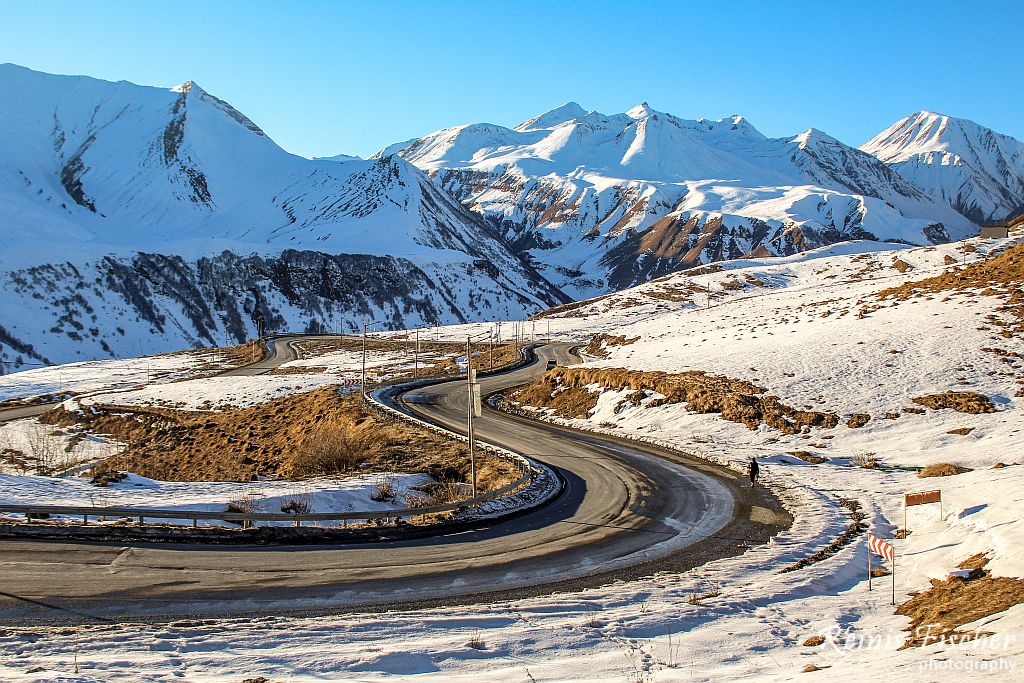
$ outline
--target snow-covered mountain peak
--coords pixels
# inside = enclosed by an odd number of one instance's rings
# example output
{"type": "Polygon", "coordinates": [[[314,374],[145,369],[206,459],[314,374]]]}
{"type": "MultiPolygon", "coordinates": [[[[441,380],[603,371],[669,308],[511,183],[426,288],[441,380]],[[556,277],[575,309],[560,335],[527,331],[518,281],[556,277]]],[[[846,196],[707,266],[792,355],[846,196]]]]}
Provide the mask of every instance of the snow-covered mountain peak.
{"type": "Polygon", "coordinates": [[[570,101],[555,108],[532,118],[516,126],[514,130],[521,132],[536,130],[549,129],[569,121],[585,116],[588,112],[576,102],[570,101]]]}
{"type": "Polygon", "coordinates": [[[358,160],[362,160],[362,158],[357,155],[339,154],[322,157],[312,157],[312,160],[319,161],[335,161],[340,162],[358,160]]]}
{"type": "MultiPolygon", "coordinates": [[[[393,154],[372,160],[309,160],[284,151],[234,107],[189,81],[173,89],[48,74],[6,65],[0,72],[0,235],[0,375],[12,363],[123,354],[143,338],[154,352],[223,341],[225,335],[240,342],[252,333],[254,314],[281,329],[319,329],[322,323],[371,318],[400,328],[412,323],[488,317],[518,317],[566,298],[487,225],[405,160],[393,154]]],[[[469,135],[513,133],[500,127],[470,126],[469,135]]]]}
{"type": "Polygon", "coordinates": [[[645,101],[635,106],[626,112],[626,116],[637,120],[649,117],[658,113],[650,107],[650,105],[645,101]]]}
{"type": "Polygon", "coordinates": [[[889,163],[896,163],[909,160],[917,155],[936,152],[954,155],[970,163],[980,161],[986,156],[1002,155],[1012,161],[1021,156],[1024,144],[1014,138],[996,132],[972,121],[929,111],[919,111],[900,120],[861,146],[862,150],[872,154],[889,163]]]}
{"type": "Polygon", "coordinates": [[[1020,209],[1024,202],[1024,143],[968,120],[928,111],[919,111],[898,121],[864,144],[860,149],[879,158],[911,182],[946,201],[958,211],[978,223],[1003,218],[1020,209]]]}
{"type": "Polygon", "coordinates": [[[831,145],[839,144],[844,145],[839,140],[816,128],[812,127],[793,137],[790,142],[804,148],[820,144],[831,145]]]}
{"type": "Polygon", "coordinates": [[[187,93],[191,92],[193,88],[197,88],[202,91],[202,89],[196,85],[193,81],[189,80],[183,83],[178,85],[171,88],[170,91],[176,93],[187,93]]]}

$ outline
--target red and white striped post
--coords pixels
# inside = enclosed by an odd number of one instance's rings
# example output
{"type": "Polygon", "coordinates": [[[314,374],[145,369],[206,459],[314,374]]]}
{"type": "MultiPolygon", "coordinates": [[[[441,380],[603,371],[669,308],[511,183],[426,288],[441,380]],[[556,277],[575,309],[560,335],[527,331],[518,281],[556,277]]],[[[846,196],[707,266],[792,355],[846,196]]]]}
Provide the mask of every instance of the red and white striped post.
{"type": "Polygon", "coordinates": [[[892,604],[895,605],[895,550],[892,544],[869,533],[868,538],[868,566],[869,590],[871,590],[871,554],[874,553],[890,561],[892,565],[892,604]]]}

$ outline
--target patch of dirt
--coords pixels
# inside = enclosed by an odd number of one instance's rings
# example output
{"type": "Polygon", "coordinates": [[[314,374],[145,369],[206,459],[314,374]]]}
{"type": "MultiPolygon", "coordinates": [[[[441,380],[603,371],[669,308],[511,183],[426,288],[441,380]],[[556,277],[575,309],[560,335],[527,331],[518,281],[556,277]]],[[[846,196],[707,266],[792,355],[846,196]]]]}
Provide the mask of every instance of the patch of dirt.
{"type": "Polygon", "coordinates": [[[961,428],[952,429],[947,431],[948,434],[959,435],[967,435],[971,433],[976,428],[970,427],[965,427],[961,428]]]}
{"type": "Polygon", "coordinates": [[[971,468],[964,467],[949,463],[936,463],[938,464],[929,465],[923,468],[917,475],[920,478],[951,476],[972,471],[971,468]]]}
{"type": "Polygon", "coordinates": [[[1024,579],[1007,577],[995,577],[983,568],[989,559],[983,555],[976,555],[961,563],[960,569],[970,570],[969,576],[950,576],[944,580],[932,579],[930,588],[917,594],[897,608],[896,613],[912,619],[908,637],[902,648],[920,646],[941,641],[951,643],[970,641],[980,634],[976,631],[966,632],[956,630],[961,626],[991,615],[999,613],[1024,602],[1024,579]]]}
{"type": "MultiPolygon", "coordinates": [[[[312,474],[342,474],[351,471],[350,460],[336,459],[340,464],[332,471],[323,471],[315,442],[324,434],[331,434],[335,443],[347,439],[363,452],[355,456],[360,474],[379,471],[425,473],[442,482],[469,480],[468,448],[463,444],[407,424],[395,422],[368,409],[358,394],[340,395],[335,387],[324,387],[314,391],[281,398],[252,407],[215,413],[158,408],[131,408],[98,404],[85,411],[70,412],[62,408],[46,414],[40,420],[64,426],[77,425],[86,431],[108,435],[126,444],[125,451],[104,461],[100,469],[130,471],[151,478],[172,481],[247,481],[259,477],[301,478],[312,474]]],[[[488,455],[477,453],[479,489],[487,491],[515,480],[519,475],[510,464],[488,455]]]]}
{"type": "Polygon", "coordinates": [[[965,392],[947,391],[943,393],[928,395],[912,398],[913,403],[937,410],[949,408],[964,413],[972,414],[995,413],[996,409],[993,403],[984,395],[974,392],[965,392]]]}
{"type": "Polygon", "coordinates": [[[647,403],[648,408],[669,404],[685,403],[688,410],[698,413],[720,413],[724,419],[744,424],[751,429],[757,429],[762,423],[788,434],[795,434],[813,427],[832,428],[838,424],[840,418],[834,413],[796,409],[783,403],[775,396],[763,396],[766,390],[749,382],[697,371],[675,374],[660,372],[647,372],[613,368],[556,368],[516,394],[513,398],[523,404],[544,408],[553,408],[563,417],[575,417],[594,408],[598,394],[587,389],[590,384],[613,390],[631,389],[635,392],[656,392],[664,397],[647,403]]]}

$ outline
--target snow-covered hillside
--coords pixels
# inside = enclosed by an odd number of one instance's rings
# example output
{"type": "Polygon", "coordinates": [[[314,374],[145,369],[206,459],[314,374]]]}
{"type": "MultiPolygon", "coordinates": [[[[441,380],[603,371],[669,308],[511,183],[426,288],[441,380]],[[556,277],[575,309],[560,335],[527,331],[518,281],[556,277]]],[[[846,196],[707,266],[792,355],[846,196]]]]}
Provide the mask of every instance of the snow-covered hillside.
{"type": "Polygon", "coordinates": [[[377,320],[400,328],[435,320],[451,322],[486,317],[516,317],[564,298],[479,219],[401,158],[308,160],[285,152],[239,111],[190,82],[170,90],[78,77],[47,75],[5,63],[0,66],[0,149],[0,293],[0,357],[8,371],[15,364],[138,354],[140,337],[147,352],[240,340],[255,333],[260,318],[264,329],[354,328],[357,321],[377,320]]]}
{"type": "Polygon", "coordinates": [[[899,121],[863,145],[862,150],[878,157],[915,186],[947,203],[959,212],[979,223],[1003,219],[1024,209],[1024,144],[1013,138],[995,132],[971,121],[925,111],[920,111],[899,121]]]}
{"type": "MultiPolygon", "coordinates": [[[[700,370],[756,384],[789,405],[836,412],[841,423],[790,434],[763,424],[756,429],[660,398],[654,391],[590,386],[597,402],[587,416],[567,421],[579,427],[669,444],[698,456],[743,466],[752,454],[762,463],[760,483],[775,488],[795,515],[794,525],[768,542],[694,569],[527,599],[411,611],[156,624],[88,625],[55,633],[42,627],[10,628],[0,635],[1,669],[9,678],[43,666],[40,676],[63,674],[68,681],[160,679],[180,674],[217,681],[263,676],[271,680],[314,681],[355,671],[369,681],[403,676],[435,681],[788,681],[814,678],[875,681],[883,667],[888,681],[960,681],[979,671],[994,680],[1016,680],[1024,656],[1022,591],[1012,578],[1024,576],[1024,487],[1022,412],[1024,397],[1024,344],[1016,330],[1024,320],[1020,296],[1022,253],[1006,270],[996,261],[1005,249],[1024,243],[1020,236],[1010,240],[968,242],[917,248],[878,243],[843,243],[782,259],[750,259],[711,265],[553,312],[542,320],[553,336],[573,339],[610,334],[582,368],[679,373],[700,370]],[[891,540],[904,525],[904,493],[941,489],[943,504],[910,508],[906,516],[910,534],[896,540],[896,603],[933,598],[934,615],[977,614],[961,625],[962,641],[917,623],[891,605],[891,576],[878,576],[868,590],[865,532],[850,534],[852,500],[872,533],[891,540]],[[913,399],[951,389],[983,393],[995,412],[971,413],[926,407],[913,399]],[[912,468],[941,462],[974,469],[959,475],[921,479],[912,468]],[[997,580],[1017,591],[1002,597],[984,591],[997,580]],[[224,643],[243,655],[226,657],[209,643],[224,643]],[[856,427],[845,422],[854,413],[870,417],[856,427]],[[924,632],[932,641],[903,648],[924,632]],[[929,598],[931,589],[952,593],[929,598]],[[72,661],[83,671],[72,677],[72,661]]],[[[445,327],[442,334],[457,340],[480,326],[445,327]]],[[[875,557],[875,569],[892,566],[875,557]]]]}
{"type": "Polygon", "coordinates": [[[873,155],[854,149],[814,128],[789,138],[768,139],[739,115],[717,120],[684,120],[642,104],[623,114],[605,115],[570,102],[511,129],[489,124],[460,125],[385,149],[382,154],[398,153],[429,174],[463,203],[495,224],[520,248],[527,250],[550,279],[576,297],[627,287],[682,268],[748,255],[786,255],[852,238],[891,240],[920,244],[939,243],[968,236],[973,229],[971,219],[908,181],[873,155]]]}

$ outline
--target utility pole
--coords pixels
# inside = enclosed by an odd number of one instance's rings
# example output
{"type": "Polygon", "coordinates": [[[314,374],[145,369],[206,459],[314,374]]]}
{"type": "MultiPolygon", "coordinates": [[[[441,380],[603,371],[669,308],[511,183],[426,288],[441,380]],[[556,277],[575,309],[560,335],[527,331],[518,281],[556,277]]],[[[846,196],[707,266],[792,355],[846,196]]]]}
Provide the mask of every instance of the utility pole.
{"type": "Polygon", "coordinates": [[[419,355],[420,351],[419,332],[419,327],[417,323],[415,330],[415,341],[414,364],[414,379],[418,378],[419,372],[419,355]]]}
{"type": "Polygon", "coordinates": [[[551,341],[550,328],[550,319],[546,319],[547,326],[546,339],[549,343],[551,341]]]}
{"type": "Polygon", "coordinates": [[[476,372],[473,366],[472,343],[474,337],[481,338],[485,333],[490,337],[490,332],[467,336],[466,350],[467,354],[467,396],[468,400],[467,413],[467,429],[469,444],[472,486],[472,494],[475,498],[477,494],[477,477],[475,457],[475,441],[474,418],[482,415],[481,387],[476,381],[476,372]]]}
{"type": "Polygon", "coordinates": [[[471,468],[471,476],[472,496],[475,498],[477,494],[477,479],[475,457],[474,419],[475,405],[475,378],[472,363],[471,337],[467,336],[467,378],[468,408],[467,413],[469,448],[471,468]]]}
{"type": "Polygon", "coordinates": [[[362,342],[362,359],[361,382],[361,394],[365,399],[366,373],[366,336],[367,326],[365,322],[363,325],[362,342]]]}

